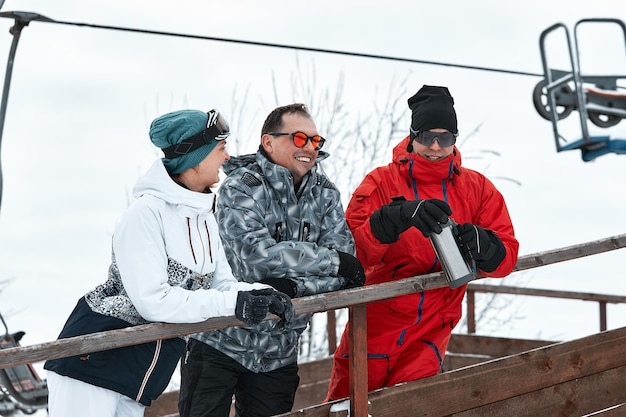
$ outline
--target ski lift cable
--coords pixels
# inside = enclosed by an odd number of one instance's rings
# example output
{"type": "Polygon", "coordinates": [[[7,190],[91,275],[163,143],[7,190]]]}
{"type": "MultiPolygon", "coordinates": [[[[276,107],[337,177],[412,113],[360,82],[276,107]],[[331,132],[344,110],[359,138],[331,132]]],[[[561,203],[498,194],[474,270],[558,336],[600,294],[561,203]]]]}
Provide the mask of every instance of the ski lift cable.
{"type": "MultiPolygon", "coordinates": [[[[258,46],[314,52],[325,53],[348,56],[404,62],[461,68],[466,69],[486,71],[517,75],[542,77],[544,74],[476,66],[441,62],[408,58],[366,53],[343,51],[330,49],[273,43],[208,36],[162,31],[132,28],[116,26],[85,23],[55,20],[39,15],[32,20],[48,23],[119,31],[147,34],[168,36],[188,38],[247,45],[258,46]]],[[[19,12],[0,12],[0,17],[6,17],[15,18],[14,13],[21,13],[19,12]]]]}

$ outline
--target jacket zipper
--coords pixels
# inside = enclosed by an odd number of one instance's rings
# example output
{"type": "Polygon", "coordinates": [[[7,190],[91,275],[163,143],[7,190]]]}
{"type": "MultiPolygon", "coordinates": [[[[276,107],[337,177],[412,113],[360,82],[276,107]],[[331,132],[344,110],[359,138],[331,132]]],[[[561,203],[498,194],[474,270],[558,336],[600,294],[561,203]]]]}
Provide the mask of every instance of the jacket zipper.
{"type": "Polygon", "coordinates": [[[149,379],[156,365],[157,361],[159,357],[162,344],[162,340],[157,340],[155,350],[152,361],[145,375],[135,400],[135,401],[139,403],[149,379]]]}

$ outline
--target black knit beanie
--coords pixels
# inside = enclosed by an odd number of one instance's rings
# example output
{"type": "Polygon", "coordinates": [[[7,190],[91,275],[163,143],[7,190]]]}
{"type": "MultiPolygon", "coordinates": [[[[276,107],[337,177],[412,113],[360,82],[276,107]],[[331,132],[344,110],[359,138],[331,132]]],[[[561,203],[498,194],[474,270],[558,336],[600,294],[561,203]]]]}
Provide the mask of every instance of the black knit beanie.
{"type": "Polygon", "coordinates": [[[415,95],[408,99],[408,105],[412,112],[411,130],[416,131],[425,131],[438,128],[442,128],[447,130],[454,134],[458,134],[456,113],[454,107],[454,100],[447,87],[433,86],[424,85],[415,95]]]}

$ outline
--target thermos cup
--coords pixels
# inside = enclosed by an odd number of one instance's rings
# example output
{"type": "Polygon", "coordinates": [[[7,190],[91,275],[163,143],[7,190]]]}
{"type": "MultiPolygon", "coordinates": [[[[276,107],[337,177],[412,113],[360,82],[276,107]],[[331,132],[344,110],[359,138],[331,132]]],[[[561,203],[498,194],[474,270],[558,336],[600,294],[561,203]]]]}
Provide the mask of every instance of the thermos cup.
{"type": "Polygon", "coordinates": [[[475,273],[465,260],[462,255],[458,247],[451,228],[456,224],[451,218],[446,223],[441,226],[442,230],[440,234],[432,233],[430,239],[436,253],[442,266],[442,268],[449,283],[449,288],[457,288],[471,281],[475,278],[475,273]]]}

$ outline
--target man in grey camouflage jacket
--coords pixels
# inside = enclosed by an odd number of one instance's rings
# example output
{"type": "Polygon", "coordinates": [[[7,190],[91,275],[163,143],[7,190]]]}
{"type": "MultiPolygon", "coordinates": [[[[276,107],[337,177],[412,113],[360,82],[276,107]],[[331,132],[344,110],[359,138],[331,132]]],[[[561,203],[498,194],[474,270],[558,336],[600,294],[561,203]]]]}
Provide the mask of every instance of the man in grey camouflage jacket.
{"type": "MultiPolygon", "coordinates": [[[[361,286],[365,279],[363,268],[355,256],[354,239],[346,223],[338,189],[318,168],[317,162],[327,158],[328,154],[320,150],[326,140],[320,136],[306,106],[298,103],[275,108],[267,118],[261,131],[261,144],[256,154],[234,157],[223,166],[228,175],[219,190],[216,213],[226,254],[235,276],[241,281],[266,283],[293,298],[361,286]]],[[[308,325],[311,315],[298,315],[292,326],[282,329],[275,320],[266,321],[256,326],[244,326],[192,335],[182,361],[179,409],[181,417],[228,416],[234,393],[236,413],[240,417],[266,417],[290,411],[299,381],[297,359],[299,337],[308,325]]]]}

